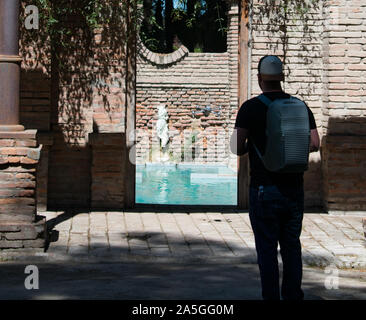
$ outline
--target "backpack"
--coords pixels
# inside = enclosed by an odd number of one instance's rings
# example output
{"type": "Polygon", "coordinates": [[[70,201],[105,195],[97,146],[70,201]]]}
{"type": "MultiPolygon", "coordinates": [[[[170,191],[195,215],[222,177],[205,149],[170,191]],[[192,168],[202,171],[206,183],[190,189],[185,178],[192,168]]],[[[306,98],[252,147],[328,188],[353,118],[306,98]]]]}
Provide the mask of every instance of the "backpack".
{"type": "Polygon", "coordinates": [[[253,142],[255,150],[262,161],[266,169],[273,172],[288,173],[298,173],[306,171],[308,167],[310,140],[310,128],[308,111],[305,103],[299,99],[292,97],[284,99],[279,99],[272,101],[263,94],[258,97],[264,104],[268,106],[266,129],[266,135],[267,141],[264,155],[261,154],[253,142]]]}

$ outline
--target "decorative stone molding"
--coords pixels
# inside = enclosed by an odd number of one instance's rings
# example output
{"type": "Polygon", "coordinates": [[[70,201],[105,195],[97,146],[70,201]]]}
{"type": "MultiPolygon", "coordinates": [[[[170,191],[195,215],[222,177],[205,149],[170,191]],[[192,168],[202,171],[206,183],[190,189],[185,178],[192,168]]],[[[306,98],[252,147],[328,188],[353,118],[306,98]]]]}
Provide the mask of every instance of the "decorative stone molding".
{"type": "Polygon", "coordinates": [[[177,50],[171,53],[167,54],[161,54],[153,52],[146,47],[140,39],[138,41],[138,54],[146,60],[155,65],[162,66],[167,66],[178,62],[183,59],[189,54],[189,50],[183,45],[177,50]]]}
{"type": "Polygon", "coordinates": [[[24,59],[18,55],[1,55],[0,53],[0,62],[10,63],[15,62],[17,63],[18,61],[19,63],[24,59]]]}

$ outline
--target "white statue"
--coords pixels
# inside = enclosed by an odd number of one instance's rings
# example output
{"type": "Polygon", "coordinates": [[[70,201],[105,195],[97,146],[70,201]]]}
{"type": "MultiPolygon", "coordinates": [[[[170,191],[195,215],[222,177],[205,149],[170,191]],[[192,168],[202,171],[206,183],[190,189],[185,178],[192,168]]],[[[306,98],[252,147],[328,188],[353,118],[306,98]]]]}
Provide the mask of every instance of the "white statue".
{"type": "Polygon", "coordinates": [[[158,112],[157,131],[157,135],[161,142],[161,147],[164,148],[167,146],[169,140],[168,127],[168,122],[167,124],[168,117],[168,113],[165,105],[159,105],[158,108],[158,112]]]}

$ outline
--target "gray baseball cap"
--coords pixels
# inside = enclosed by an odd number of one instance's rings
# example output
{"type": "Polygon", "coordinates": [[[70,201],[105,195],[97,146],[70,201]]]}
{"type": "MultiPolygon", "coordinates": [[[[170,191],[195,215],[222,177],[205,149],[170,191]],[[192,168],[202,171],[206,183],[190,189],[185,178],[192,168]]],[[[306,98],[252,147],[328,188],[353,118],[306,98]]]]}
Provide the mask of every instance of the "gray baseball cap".
{"type": "Polygon", "coordinates": [[[265,57],[262,61],[260,65],[259,72],[261,75],[263,80],[266,81],[284,81],[283,66],[282,62],[277,56],[271,55],[265,57]]]}

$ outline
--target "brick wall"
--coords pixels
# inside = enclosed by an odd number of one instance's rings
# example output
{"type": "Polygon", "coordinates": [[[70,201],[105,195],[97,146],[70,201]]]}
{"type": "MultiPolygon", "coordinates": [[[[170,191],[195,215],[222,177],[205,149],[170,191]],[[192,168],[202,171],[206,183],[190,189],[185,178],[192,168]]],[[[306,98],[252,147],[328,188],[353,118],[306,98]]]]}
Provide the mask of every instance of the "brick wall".
{"type": "MultiPolygon", "coordinates": [[[[322,110],[323,80],[323,44],[322,42],[323,24],[324,19],[321,6],[312,10],[309,14],[307,23],[308,29],[304,29],[304,24],[298,15],[290,16],[286,22],[286,28],[279,31],[279,24],[281,21],[270,20],[276,18],[272,15],[267,16],[263,14],[264,10],[263,3],[255,0],[252,13],[251,54],[250,95],[255,96],[261,93],[257,79],[257,66],[260,58],[265,55],[270,54],[274,54],[280,56],[284,62],[285,66],[285,79],[283,86],[285,91],[304,100],[311,109],[315,117],[319,133],[322,134],[323,114],[322,110]],[[287,38],[284,37],[286,33],[287,38]]],[[[309,170],[305,174],[304,181],[306,206],[321,206],[322,196],[320,191],[322,188],[322,175],[320,153],[311,153],[309,170]]]]}
{"type": "Polygon", "coordinates": [[[202,162],[229,162],[230,153],[228,149],[228,142],[237,110],[238,62],[238,9],[237,5],[233,5],[229,13],[228,51],[224,53],[191,53],[183,46],[174,53],[167,55],[159,55],[151,52],[141,44],[139,48],[137,70],[137,100],[136,125],[139,135],[139,143],[137,147],[137,162],[154,161],[151,149],[155,149],[159,143],[156,135],[157,107],[162,104],[166,106],[169,116],[168,122],[171,138],[169,149],[173,156],[171,160],[180,162],[184,156],[184,144],[188,149],[191,142],[190,135],[196,133],[197,137],[194,146],[195,150],[202,150],[194,160],[202,162]],[[213,110],[221,112],[219,114],[212,112],[206,115],[201,113],[191,113],[209,105],[213,110]]]}
{"type": "MultiPolygon", "coordinates": [[[[37,170],[37,186],[36,184],[37,206],[38,210],[44,211],[47,207],[48,185],[48,159],[49,149],[52,144],[51,123],[50,124],[51,112],[51,84],[50,61],[50,54],[48,38],[43,34],[35,30],[29,30],[25,29],[22,23],[21,28],[20,55],[23,59],[21,65],[20,90],[20,123],[27,129],[37,130],[37,142],[42,146],[39,164],[37,170]]],[[[21,21],[24,21],[24,6],[29,3],[22,0],[21,21]]]]}
{"type": "Polygon", "coordinates": [[[120,133],[92,133],[90,136],[90,143],[92,147],[92,156],[91,177],[92,181],[91,188],[91,207],[100,209],[123,208],[124,206],[124,182],[123,180],[125,167],[126,155],[125,149],[120,147],[124,145],[125,139],[125,135],[120,133]]]}
{"type": "MultiPolygon", "coordinates": [[[[148,130],[149,141],[158,143],[156,137],[157,105],[165,104],[169,115],[169,128],[175,136],[170,139],[176,141],[183,140],[184,130],[188,136],[190,131],[194,130],[201,133],[196,145],[204,145],[205,131],[216,128],[227,128],[227,117],[229,116],[230,100],[229,71],[228,54],[196,53],[188,53],[183,60],[171,65],[161,66],[155,66],[140,57],[138,61],[137,86],[136,126],[138,130],[148,130]],[[197,107],[203,108],[209,106],[215,110],[220,111],[220,115],[212,113],[206,116],[201,113],[193,115],[197,107]]],[[[143,161],[149,154],[148,144],[138,144],[137,159],[143,161]]],[[[170,151],[178,154],[178,144],[171,145],[170,151]]],[[[217,161],[217,159],[208,157],[207,161],[217,161]]],[[[203,158],[207,159],[207,153],[203,158]]]]}
{"type": "MultiPolygon", "coordinates": [[[[74,41],[80,45],[73,50],[63,53],[62,59],[67,66],[58,71],[58,77],[53,77],[55,98],[51,122],[54,140],[50,152],[48,194],[49,207],[88,207],[96,203],[98,199],[93,199],[94,184],[92,170],[96,171],[95,165],[103,163],[93,158],[97,153],[92,148],[98,148],[97,141],[92,146],[89,142],[89,134],[115,133],[124,131],[124,120],[126,96],[125,81],[126,61],[123,47],[113,49],[107,39],[108,35],[97,29],[93,39],[89,39],[80,31],[74,41]]],[[[117,189],[123,178],[120,172],[115,172],[115,188],[117,189]]],[[[117,155],[114,159],[116,165],[120,165],[117,155]]],[[[124,144],[119,144],[120,152],[124,144]]],[[[111,202],[116,196],[111,195],[111,202]]],[[[103,199],[108,203],[108,196],[103,199]]],[[[122,204],[123,197],[121,196],[120,204],[122,204]]]]}
{"type": "MultiPolygon", "coordinates": [[[[305,100],[314,113],[322,141],[322,152],[312,154],[310,170],[305,174],[306,202],[308,206],[323,205],[329,210],[365,210],[362,191],[366,188],[362,174],[366,158],[364,139],[365,135],[364,78],[366,70],[365,59],[366,4],[359,0],[320,1],[320,7],[309,13],[306,31],[299,20],[288,19],[286,30],[287,40],[283,42],[283,31],[275,31],[276,22],[256,19],[261,9],[260,2],[256,1],[252,12],[251,55],[249,90],[251,97],[260,93],[256,79],[258,58],[266,54],[277,54],[285,58],[286,72],[285,90],[305,100]]],[[[125,127],[126,78],[125,49],[106,42],[106,34],[97,32],[92,42],[87,45],[83,37],[73,39],[79,43],[79,49],[63,56],[69,70],[64,73],[53,73],[51,78],[45,67],[30,63],[35,52],[29,47],[22,49],[23,57],[21,91],[21,122],[28,128],[39,129],[39,143],[44,145],[40,163],[38,194],[44,208],[48,206],[87,206],[93,202],[93,194],[102,194],[93,181],[93,172],[99,172],[95,165],[103,163],[97,150],[103,150],[104,141],[99,147],[89,141],[89,135],[102,135],[97,141],[103,141],[105,133],[124,133],[125,127]]],[[[226,149],[238,108],[238,8],[234,0],[229,11],[228,51],[224,54],[189,53],[183,48],[171,55],[156,55],[141,47],[138,56],[137,89],[137,128],[148,132],[149,139],[142,140],[137,150],[138,161],[152,160],[144,152],[151,143],[157,144],[155,129],[157,117],[156,106],[166,103],[169,115],[169,126],[173,134],[171,138],[173,150],[178,157],[182,154],[182,139],[185,129],[198,131],[196,148],[201,150],[199,161],[226,161],[236,168],[236,157],[231,155],[226,149]],[[208,116],[192,114],[196,106],[204,107],[208,105],[214,108],[221,106],[221,112],[219,116],[212,113],[208,116]],[[215,154],[206,153],[210,144],[219,146],[215,154]],[[211,133],[211,141],[204,133],[203,129],[211,133]]],[[[108,201],[118,203],[123,197],[123,192],[118,184],[115,191],[107,189],[106,193],[112,195],[108,201]]],[[[115,171],[115,181],[122,181],[123,169],[115,171]]],[[[101,166],[101,175],[109,176],[108,167],[101,166]]],[[[110,155],[106,155],[107,162],[111,160],[110,155]]],[[[122,159],[116,156],[116,163],[122,159]]]]}
{"type": "Polygon", "coordinates": [[[364,131],[363,127],[365,123],[364,88],[363,79],[365,72],[366,3],[356,0],[340,0],[338,1],[321,1],[319,7],[308,13],[307,29],[304,29],[304,23],[289,18],[286,28],[276,32],[276,25],[265,19],[258,19],[263,8],[258,0],[255,4],[253,10],[251,94],[256,95],[260,93],[257,81],[257,65],[260,57],[266,54],[277,54],[285,60],[286,70],[286,80],[283,86],[287,92],[303,99],[313,111],[322,141],[322,151],[311,155],[310,169],[305,175],[306,205],[322,205],[329,211],[365,210],[362,191],[366,186],[361,178],[365,160],[364,131]],[[287,37],[285,42],[282,37],[285,29],[287,37]],[[270,24],[272,31],[267,30],[270,24]]]}
{"type": "Polygon", "coordinates": [[[323,131],[324,135],[323,143],[324,193],[324,207],[329,211],[366,211],[366,205],[364,193],[366,186],[365,172],[366,156],[366,132],[365,128],[366,120],[365,94],[366,58],[366,2],[358,0],[341,0],[337,1],[324,1],[324,14],[327,18],[324,31],[324,42],[326,54],[324,58],[324,87],[325,93],[323,97],[324,111],[323,131]]]}
{"type": "MultiPolygon", "coordinates": [[[[22,73],[21,84],[21,123],[27,128],[38,129],[37,140],[43,147],[37,173],[37,186],[38,210],[42,211],[48,209],[64,207],[89,207],[94,203],[92,190],[93,186],[93,171],[97,170],[96,163],[103,165],[92,157],[97,154],[92,148],[98,148],[97,142],[92,145],[89,142],[89,134],[122,133],[125,129],[126,81],[126,24],[115,16],[106,29],[97,29],[92,36],[86,29],[81,18],[73,17],[62,22],[70,27],[71,35],[65,34],[63,41],[69,45],[65,48],[56,48],[61,61],[60,65],[50,53],[47,36],[39,32],[39,38],[34,40],[36,31],[22,29],[21,36],[22,73]]],[[[116,185],[122,181],[121,172],[114,172],[116,185]]],[[[123,144],[114,147],[114,151],[122,152],[123,144]]],[[[119,157],[114,157],[116,164],[121,165],[119,157]]],[[[120,193],[120,205],[124,197],[120,193]]],[[[113,194],[111,201],[117,197],[113,194]]]]}
{"type": "Polygon", "coordinates": [[[23,57],[27,56],[27,59],[23,59],[20,83],[20,123],[27,129],[37,129],[38,142],[43,145],[41,153],[41,160],[39,164],[39,170],[37,170],[37,200],[38,208],[44,211],[47,206],[48,176],[48,154],[49,146],[52,145],[52,136],[50,132],[51,98],[51,80],[49,75],[45,68],[36,67],[29,63],[35,60],[26,55],[26,51],[22,48],[21,52],[23,57]]]}
{"type": "Polygon", "coordinates": [[[41,131],[50,131],[50,76],[41,68],[35,69],[24,64],[23,61],[21,74],[20,111],[20,122],[27,128],[32,128],[41,131]]]}

